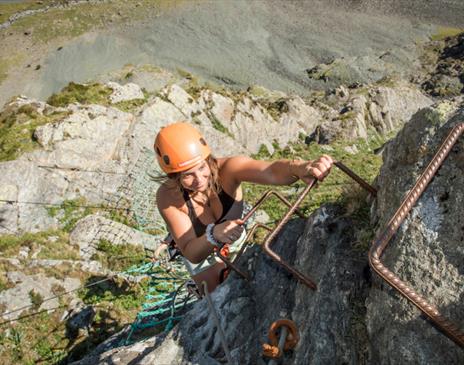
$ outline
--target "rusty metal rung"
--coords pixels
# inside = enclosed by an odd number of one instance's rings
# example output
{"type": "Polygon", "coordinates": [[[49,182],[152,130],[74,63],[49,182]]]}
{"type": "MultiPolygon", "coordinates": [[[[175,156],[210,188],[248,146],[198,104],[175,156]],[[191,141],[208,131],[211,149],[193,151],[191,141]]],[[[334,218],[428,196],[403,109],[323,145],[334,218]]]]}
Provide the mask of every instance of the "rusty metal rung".
{"type": "MultiPolygon", "coordinates": [[[[276,253],[270,247],[272,241],[290,218],[293,213],[301,203],[305,197],[316,184],[316,180],[313,180],[304,190],[297,199],[271,233],[267,236],[263,246],[264,252],[270,256],[275,261],[282,266],[304,284],[315,291],[317,286],[313,280],[306,276],[296,269],[292,267],[287,263],[276,253]]],[[[335,161],[333,164],[345,173],[370,193],[375,196],[377,192],[375,188],[370,185],[345,165],[339,161],[335,161]]]]}
{"type": "MultiPolygon", "coordinates": [[[[245,248],[249,239],[256,230],[256,229],[261,228],[271,231],[271,228],[257,222],[252,228],[250,232],[248,233],[244,243],[237,256],[233,262],[228,259],[228,258],[221,254],[220,250],[216,250],[216,255],[231,269],[235,271],[242,277],[247,280],[249,280],[248,274],[239,269],[237,263],[245,248]]],[[[245,223],[265,201],[273,196],[277,197],[281,202],[290,207],[293,206],[284,196],[277,192],[273,190],[267,190],[255,204],[252,208],[242,219],[245,223]]],[[[303,218],[304,218],[304,214],[298,210],[296,210],[296,214],[303,218]]]]}
{"type": "MultiPolygon", "coordinates": [[[[217,255],[225,262],[227,266],[239,273],[243,278],[248,278],[248,275],[242,272],[237,266],[237,260],[241,255],[248,239],[255,230],[260,227],[270,231],[262,246],[265,253],[271,257],[276,262],[294,275],[299,280],[310,288],[316,290],[317,286],[312,279],[306,276],[299,271],[292,267],[286,262],[276,253],[271,249],[270,244],[273,239],[287,222],[294,213],[298,215],[302,218],[305,218],[304,214],[297,209],[305,197],[316,184],[315,178],[311,183],[306,186],[304,190],[297,199],[293,205],[278,192],[271,190],[267,191],[263,195],[248,213],[243,217],[243,221],[247,221],[263,202],[274,195],[290,208],[273,230],[266,226],[257,224],[253,227],[251,232],[247,236],[246,240],[236,259],[233,263],[217,251],[217,255]]],[[[370,185],[345,165],[339,161],[335,161],[334,165],[354,180],[370,193],[375,196],[377,192],[375,188],[370,185]]]]}
{"type": "Polygon", "coordinates": [[[400,279],[397,275],[388,269],[380,260],[383,252],[392,238],[415,204],[427,187],[439,168],[447,157],[450,151],[464,131],[464,122],[454,127],[448,135],[427,167],[419,178],[387,225],[383,232],[375,239],[369,252],[369,263],[376,273],[391,286],[399,292],[409,301],[422,311],[443,333],[461,347],[464,347],[464,333],[453,323],[442,316],[436,307],[431,304],[400,279]]]}

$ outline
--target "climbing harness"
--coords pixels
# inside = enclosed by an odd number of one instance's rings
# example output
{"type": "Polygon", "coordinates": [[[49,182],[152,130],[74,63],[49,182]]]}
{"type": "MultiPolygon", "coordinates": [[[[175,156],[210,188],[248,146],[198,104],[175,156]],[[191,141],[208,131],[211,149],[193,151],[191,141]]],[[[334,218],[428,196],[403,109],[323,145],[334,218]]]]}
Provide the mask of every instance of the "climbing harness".
{"type": "MultiPolygon", "coordinates": [[[[278,223],[274,229],[261,224],[253,226],[252,231],[258,228],[264,228],[270,232],[266,237],[262,247],[264,252],[273,260],[282,266],[304,284],[311,289],[316,290],[317,286],[313,280],[285,262],[282,257],[271,249],[271,243],[283,227],[294,213],[303,218],[306,217],[297,209],[311,189],[316,185],[317,181],[313,180],[310,184],[307,185],[296,201],[292,204],[280,194],[271,190],[267,191],[258,201],[249,212],[242,219],[245,223],[263,202],[272,196],[276,196],[282,202],[290,208],[278,223]]],[[[371,195],[376,196],[377,190],[361,178],[345,165],[341,162],[337,161],[333,164],[349,176],[363,188],[368,191],[371,195]]],[[[241,271],[238,267],[237,262],[240,255],[232,262],[217,253],[218,257],[231,269],[235,271],[242,277],[247,278],[247,274],[241,271]]],[[[247,238],[251,237],[250,233],[247,238]]]]}
{"type": "Polygon", "coordinates": [[[211,315],[213,316],[213,319],[217,328],[218,332],[227,360],[228,363],[232,365],[232,359],[230,353],[229,347],[225,338],[224,330],[223,329],[219,320],[219,317],[213,303],[209,293],[207,283],[203,280],[202,284],[204,295],[207,301],[211,315]]]}
{"type": "Polygon", "coordinates": [[[438,310],[438,309],[417,293],[384,265],[380,259],[388,244],[419,198],[425,190],[439,168],[447,157],[450,151],[464,131],[464,122],[454,127],[448,135],[431,161],[408,194],[381,234],[374,240],[369,253],[369,262],[374,271],[391,286],[399,292],[408,300],[418,308],[451,339],[461,347],[464,347],[464,334],[456,325],[445,318],[438,310]]]}
{"type": "Polygon", "coordinates": [[[268,334],[269,343],[263,343],[263,355],[272,358],[268,365],[276,365],[277,363],[275,359],[279,358],[283,355],[283,351],[286,351],[294,349],[299,341],[299,334],[298,329],[296,325],[293,321],[286,319],[279,319],[271,324],[268,334]],[[277,335],[280,329],[279,339],[277,339],[277,335]]]}

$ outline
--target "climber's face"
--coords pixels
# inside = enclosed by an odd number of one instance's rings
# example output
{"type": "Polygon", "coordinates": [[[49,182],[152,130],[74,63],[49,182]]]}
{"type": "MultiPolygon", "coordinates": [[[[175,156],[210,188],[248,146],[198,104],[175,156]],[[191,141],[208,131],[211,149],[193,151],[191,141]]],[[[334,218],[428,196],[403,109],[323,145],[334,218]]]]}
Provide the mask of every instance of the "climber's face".
{"type": "Polygon", "coordinates": [[[209,185],[209,181],[211,177],[211,171],[209,166],[207,162],[204,160],[199,163],[193,167],[188,170],[181,172],[180,182],[184,188],[188,190],[200,192],[204,192],[208,189],[209,185]]]}

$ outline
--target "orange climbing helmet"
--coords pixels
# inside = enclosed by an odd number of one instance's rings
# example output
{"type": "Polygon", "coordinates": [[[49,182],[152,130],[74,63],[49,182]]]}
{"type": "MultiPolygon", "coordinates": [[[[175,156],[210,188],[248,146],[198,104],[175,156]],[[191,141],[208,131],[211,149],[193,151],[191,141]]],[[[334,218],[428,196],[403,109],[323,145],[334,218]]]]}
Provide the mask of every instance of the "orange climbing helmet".
{"type": "Polygon", "coordinates": [[[184,171],[189,169],[208,157],[212,153],[204,138],[192,125],[185,122],[178,122],[162,128],[157,135],[155,140],[154,147],[158,162],[160,166],[165,173],[172,173],[184,171]]]}

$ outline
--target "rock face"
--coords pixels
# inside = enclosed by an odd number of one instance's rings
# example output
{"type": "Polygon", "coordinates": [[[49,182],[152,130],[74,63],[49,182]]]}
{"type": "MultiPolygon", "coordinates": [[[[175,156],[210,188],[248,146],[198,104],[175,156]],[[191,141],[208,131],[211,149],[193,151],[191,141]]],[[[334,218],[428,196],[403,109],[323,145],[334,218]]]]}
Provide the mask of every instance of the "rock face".
{"type": "Polygon", "coordinates": [[[324,101],[332,107],[323,114],[324,122],[319,125],[310,139],[322,143],[330,143],[339,138],[346,140],[354,140],[358,138],[367,138],[369,130],[374,130],[380,134],[386,134],[396,129],[405,123],[415,113],[420,109],[431,105],[433,101],[422,94],[416,86],[402,81],[395,82],[391,81],[394,85],[371,86],[360,90],[348,90],[342,87],[335,89],[324,101]]]}
{"type": "Polygon", "coordinates": [[[139,85],[132,83],[128,83],[124,85],[119,84],[114,82],[108,82],[107,85],[109,87],[114,91],[110,96],[111,103],[116,103],[124,101],[128,101],[138,99],[144,99],[144,95],[139,85]]]}
{"type": "Polygon", "coordinates": [[[460,35],[446,39],[445,41],[445,45],[439,56],[439,60],[434,69],[426,80],[422,84],[423,89],[433,96],[446,97],[459,96],[464,90],[464,35],[462,32],[460,35]]]}
{"type": "MultiPolygon", "coordinates": [[[[170,123],[181,120],[193,122],[201,131],[217,156],[257,153],[263,144],[271,153],[275,142],[282,147],[302,133],[311,133],[319,122],[320,114],[298,97],[287,97],[281,101],[283,110],[273,116],[265,109],[266,103],[242,95],[237,101],[204,88],[198,96],[192,95],[179,85],[175,84],[163,88],[159,95],[141,108],[139,115],[123,112],[116,108],[97,105],[85,105],[73,104],[58,110],[70,113],[61,120],[38,127],[33,136],[41,148],[23,155],[17,160],[0,163],[0,198],[10,202],[1,202],[0,211],[2,222],[0,233],[11,233],[40,231],[60,226],[59,219],[50,215],[47,207],[59,205],[66,200],[73,200],[85,197],[86,203],[128,209],[144,229],[161,229],[161,218],[154,206],[154,197],[158,184],[152,177],[160,174],[152,148],[154,137],[159,129],[170,123]],[[16,200],[28,204],[15,204],[16,200]]],[[[130,83],[124,86],[114,83],[109,83],[114,92],[111,98],[115,102],[145,97],[138,86],[130,83]]],[[[52,114],[56,109],[46,104],[19,98],[8,105],[9,108],[31,107],[41,113],[47,107],[52,114]]]]}
{"type": "MultiPolygon", "coordinates": [[[[464,222],[462,212],[464,197],[464,146],[462,136],[389,245],[383,257],[383,263],[436,307],[462,331],[464,327],[464,249],[464,222]]],[[[412,362],[424,364],[453,363],[464,363],[464,353],[457,345],[432,326],[416,308],[385,283],[376,278],[367,303],[367,323],[372,347],[371,362],[380,364],[412,362]]],[[[384,153],[384,163],[377,182],[380,188],[377,201],[376,213],[379,228],[385,225],[399,206],[400,202],[430,161],[439,146],[453,126],[464,121],[464,108],[458,111],[448,120],[438,108],[422,110],[407,124],[394,141],[388,144],[384,153]]]]}
{"type": "Polygon", "coordinates": [[[88,260],[95,254],[98,242],[103,239],[115,245],[125,244],[140,245],[153,251],[158,245],[159,240],[163,238],[163,235],[151,235],[129,227],[121,223],[116,222],[98,215],[89,215],[80,220],[74,228],[70,236],[70,243],[75,244],[79,246],[80,255],[83,259],[88,260]]]}
{"type": "MultiPolygon", "coordinates": [[[[319,288],[314,292],[297,281],[256,247],[249,249],[241,260],[242,269],[252,272],[250,283],[233,274],[211,295],[221,320],[234,363],[247,364],[264,364],[268,361],[261,356],[261,343],[267,341],[267,331],[272,322],[282,317],[292,319],[298,326],[301,339],[295,350],[285,354],[283,362],[287,364],[360,364],[416,363],[421,364],[463,363],[463,350],[427,322],[418,310],[399,295],[371,271],[368,265],[366,248],[360,247],[356,221],[346,216],[340,207],[327,205],[319,209],[306,220],[291,220],[271,246],[288,263],[315,280],[319,288]]],[[[462,137],[387,249],[383,258],[385,264],[435,305],[462,330],[464,326],[464,267],[462,203],[464,199],[464,148],[462,137]]],[[[378,196],[372,208],[373,220],[379,229],[385,225],[432,156],[450,128],[463,120],[464,111],[448,103],[425,109],[417,113],[392,142],[387,145],[384,153],[385,163],[377,180],[378,196]]],[[[150,364],[217,364],[226,361],[215,325],[205,300],[200,300],[185,316],[178,326],[167,335],[156,336],[135,345],[94,353],[77,364],[150,364]]]]}
{"type": "Polygon", "coordinates": [[[9,275],[11,281],[18,284],[13,288],[2,291],[0,299],[0,305],[6,310],[2,310],[3,313],[12,312],[9,314],[3,314],[2,319],[17,319],[22,313],[20,309],[26,306],[34,304],[32,299],[34,295],[38,298],[36,304],[38,310],[55,309],[60,304],[57,298],[42,302],[43,299],[52,297],[54,289],[58,287],[65,291],[76,290],[80,285],[80,280],[75,278],[67,278],[60,280],[40,274],[28,276],[20,272],[10,272],[9,275]]]}
{"type": "MultiPolygon", "coordinates": [[[[292,318],[298,326],[301,339],[294,352],[287,353],[283,362],[297,364],[338,363],[356,363],[365,358],[363,341],[366,335],[359,320],[359,306],[365,294],[366,286],[363,280],[367,260],[363,253],[354,249],[353,222],[345,217],[341,217],[339,208],[328,206],[321,209],[306,222],[299,220],[291,221],[276,240],[272,247],[287,262],[318,282],[318,291],[313,291],[296,280],[256,247],[250,250],[241,259],[242,268],[254,274],[249,283],[233,275],[211,295],[221,320],[234,363],[247,364],[265,364],[268,360],[262,357],[261,343],[267,341],[268,329],[272,322],[280,318],[292,318]]],[[[154,362],[158,364],[221,364],[225,358],[217,331],[206,302],[199,301],[175,329],[166,338],[152,339],[129,347],[115,349],[83,359],[79,364],[124,364],[131,363],[148,364],[154,362]]]]}

